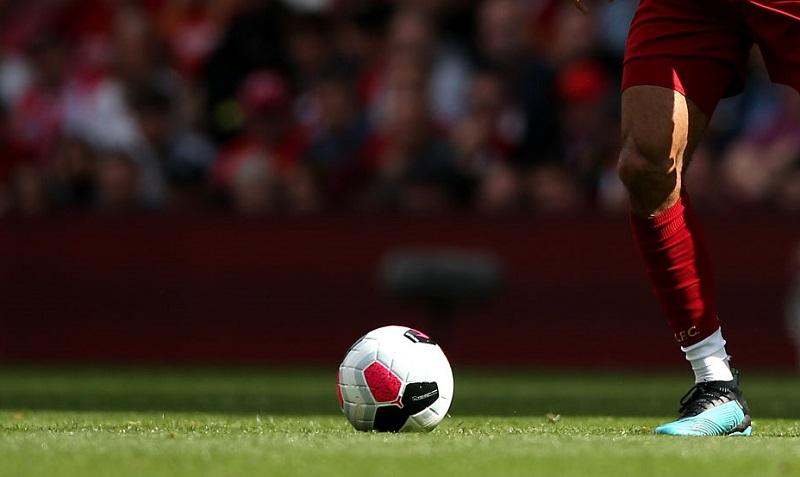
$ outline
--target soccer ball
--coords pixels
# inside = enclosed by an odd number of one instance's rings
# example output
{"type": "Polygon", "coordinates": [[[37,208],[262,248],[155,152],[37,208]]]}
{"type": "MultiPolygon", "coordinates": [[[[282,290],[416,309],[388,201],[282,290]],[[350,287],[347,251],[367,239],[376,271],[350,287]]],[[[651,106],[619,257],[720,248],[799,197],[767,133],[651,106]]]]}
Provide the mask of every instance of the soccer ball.
{"type": "Polygon", "coordinates": [[[351,424],[357,429],[363,431],[429,431],[435,428],[445,417],[452,401],[454,385],[451,367],[441,348],[427,334],[404,326],[386,326],[372,331],[362,337],[351,346],[339,368],[337,383],[337,391],[340,407],[351,424]]]}

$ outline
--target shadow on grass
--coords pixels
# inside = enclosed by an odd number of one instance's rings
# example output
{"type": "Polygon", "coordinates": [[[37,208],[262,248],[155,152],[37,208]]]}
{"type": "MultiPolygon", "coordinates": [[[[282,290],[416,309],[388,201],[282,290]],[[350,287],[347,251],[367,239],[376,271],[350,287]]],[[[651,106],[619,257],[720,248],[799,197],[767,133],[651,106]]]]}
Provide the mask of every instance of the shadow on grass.
{"type": "MultiPolygon", "coordinates": [[[[339,415],[332,372],[318,370],[220,369],[155,369],[127,368],[111,369],[15,367],[0,369],[0,410],[118,411],[123,412],[195,412],[236,414],[311,415],[339,415]]],[[[451,414],[458,415],[530,416],[551,413],[579,416],[671,416],[676,412],[678,400],[691,384],[684,375],[657,374],[526,372],[503,374],[484,372],[462,372],[456,374],[456,391],[451,414]]],[[[791,375],[752,375],[746,377],[745,388],[755,416],[763,418],[800,418],[800,380],[791,375]]]]}

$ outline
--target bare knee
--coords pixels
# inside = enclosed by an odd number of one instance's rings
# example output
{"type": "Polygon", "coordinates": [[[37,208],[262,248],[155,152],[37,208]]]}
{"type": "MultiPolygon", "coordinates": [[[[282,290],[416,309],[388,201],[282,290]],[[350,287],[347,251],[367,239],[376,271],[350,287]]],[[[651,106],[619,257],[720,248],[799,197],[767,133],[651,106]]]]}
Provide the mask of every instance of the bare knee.
{"type": "Polygon", "coordinates": [[[634,191],[642,186],[650,185],[654,182],[668,182],[677,172],[677,160],[671,155],[672,145],[669,141],[660,141],[652,139],[638,140],[630,135],[626,135],[623,139],[623,144],[618,163],[618,175],[629,191],[634,191]]]}
{"type": "Polygon", "coordinates": [[[624,91],[622,97],[622,115],[623,145],[618,166],[619,175],[628,190],[634,211],[643,216],[657,213],[672,205],[679,198],[684,165],[701,136],[707,121],[705,115],[690,101],[680,94],[668,89],[651,86],[633,86],[624,91]]]}
{"type": "Polygon", "coordinates": [[[632,207],[635,213],[641,216],[650,216],[666,209],[676,202],[680,194],[681,182],[681,158],[675,156],[672,143],[668,141],[638,140],[628,135],[623,141],[623,145],[618,164],[618,173],[628,192],[632,207]]]}

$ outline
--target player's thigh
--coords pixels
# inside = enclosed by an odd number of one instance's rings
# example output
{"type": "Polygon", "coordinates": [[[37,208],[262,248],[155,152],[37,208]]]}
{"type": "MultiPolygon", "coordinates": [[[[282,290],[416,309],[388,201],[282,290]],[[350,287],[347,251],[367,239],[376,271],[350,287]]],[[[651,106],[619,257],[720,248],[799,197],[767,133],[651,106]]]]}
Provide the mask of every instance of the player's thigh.
{"type": "Polygon", "coordinates": [[[627,175],[634,176],[639,172],[671,174],[676,172],[679,176],[688,164],[689,158],[701,139],[708,123],[708,118],[698,105],[679,92],[672,89],[658,86],[640,85],[627,88],[622,92],[622,122],[623,148],[620,160],[620,172],[623,176],[627,175]]]}

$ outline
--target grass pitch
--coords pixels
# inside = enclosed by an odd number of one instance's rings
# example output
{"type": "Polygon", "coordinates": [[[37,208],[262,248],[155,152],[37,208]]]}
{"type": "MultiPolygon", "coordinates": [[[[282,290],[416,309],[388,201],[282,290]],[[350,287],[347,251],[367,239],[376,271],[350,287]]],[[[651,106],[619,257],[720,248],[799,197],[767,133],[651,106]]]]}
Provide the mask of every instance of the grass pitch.
{"type": "Polygon", "coordinates": [[[458,373],[452,414],[434,433],[418,435],[367,434],[353,431],[337,409],[332,372],[244,370],[96,370],[17,368],[0,370],[0,476],[284,476],[353,476],[438,475],[479,476],[660,476],[703,475],[800,476],[800,380],[794,377],[745,374],[744,385],[754,411],[754,438],[671,438],[652,435],[653,426],[673,416],[678,399],[687,388],[687,376],[547,373],[458,373]]]}

